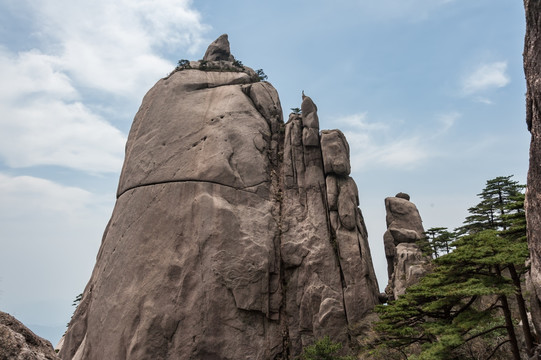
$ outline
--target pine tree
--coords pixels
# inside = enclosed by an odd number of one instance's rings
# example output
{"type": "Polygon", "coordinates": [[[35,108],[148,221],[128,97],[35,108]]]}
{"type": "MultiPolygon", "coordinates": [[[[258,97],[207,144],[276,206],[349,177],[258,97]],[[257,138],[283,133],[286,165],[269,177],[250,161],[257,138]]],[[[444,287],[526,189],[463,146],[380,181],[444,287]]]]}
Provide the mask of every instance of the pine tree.
{"type": "Polygon", "coordinates": [[[485,187],[481,193],[476,195],[482,199],[477,205],[468,209],[469,215],[464,222],[465,225],[457,229],[461,234],[469,234],[480,231],[489,229],[500,230],[504,230],[510,225],[509,220],[505,215],[508,211],[507,206],[518,196],[522,194],[521,190],[524,189],[524,185],[519,185],[518,181],[510,180],[512,176],[501,176],[494,179],[488,180],[485,187]]]}
{"type": "Polygon", "coordinates": [[[433,257],[436,258],[443,254],[448,254],[452,249],[451,243],[452,243],[455,237],[454,233],[450,232],[446,227],[433,227],[426,230],[424,234],[426,240],[424,244],[421,248],[424,252],[433,257]]]}

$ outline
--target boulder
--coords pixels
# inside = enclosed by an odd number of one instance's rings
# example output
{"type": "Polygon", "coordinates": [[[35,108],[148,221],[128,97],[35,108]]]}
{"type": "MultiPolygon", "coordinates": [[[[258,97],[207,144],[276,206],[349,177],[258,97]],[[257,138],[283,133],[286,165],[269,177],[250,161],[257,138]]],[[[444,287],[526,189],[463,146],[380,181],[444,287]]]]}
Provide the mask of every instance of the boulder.
{"type": "Polygon", "coordinates": [[[230,44],[228,40],[228,34],[223,34],[210,44],[203,58],[204,61],[229,61],[233,62],[234,58],[230,51],[230,44]]]}
{"type": "Polygon", "coordinates": [[[334,174],[342,176],[348,176],[351,170],[350,165],[350,152],[348,144],[343,133],[339,130],[323,130],[321,133],[321,145],[323,156],[324,167],[326,175],[330,174],[334,174]]]}
{"type": "Polygon", "coordinates": [[[0,311],[0,359],[21,360],[60,360],[53,348],[50,342],[40,337],[35,334],[23,324],[14,317],[6,313],[0,311]]]}
{"type": "Polygon", "coordinates": [[[422,221],[417,208],[413,203],[409,201],[410,198],[408,194],[400,192],[394,197],[385,198],[387,230],[383,236],[385,252],[387,260],[389,281],[385,291],[391,301],[404,293],[407,287],[416,283],[425,274],[429,271],[430,259],[423,254],[417,242],[424,237],[424,230],[422,225],[422,221]]]}

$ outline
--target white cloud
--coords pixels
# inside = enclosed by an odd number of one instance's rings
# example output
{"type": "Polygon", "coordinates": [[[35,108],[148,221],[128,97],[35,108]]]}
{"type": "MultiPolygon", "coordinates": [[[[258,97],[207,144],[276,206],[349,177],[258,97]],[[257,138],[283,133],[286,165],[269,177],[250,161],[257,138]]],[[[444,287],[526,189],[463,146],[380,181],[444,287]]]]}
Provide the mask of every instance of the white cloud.
{"type": "Polygon", "coordinates": [[[371,167],[376,167],[405,169],[409,169],[417,167],[425,160],[430,157],[420,138],[416,136],[407,138],[397,139],[394,141],[376,142],[367,134],[348,132],[344,132],[350,145],[352,166],[356,169],[371,167]]]}
{"type": "MultiPolygon", "coordinates": [[[[469,95],[479,93],[498,88],[504,87],[510,82],[510,78],[506,72],[507,70],[507,62],[503,61],[499,62],[496,62],[481,64],[464,78],[462,82],[462,90],[464,94],[469,95]]],[[[485,100],[486,103],[487,98],[480,98],[485,100]]]]}
{"type": "Polygon", "coordinates": [[[367,122],[367,112],[362,112],[364,113],[360,113],[349,115],[344,116],[335,120],[338,123],[342,126],[346,128],[352,128],[358,130],[365,130],[365,131],[369,130],[373,131],[374,130],[384,130],[388,129],[387,124],[381,123],[371,123],[367,122]]]}
{"type": "Polygon", "coordinates": [[[15,101],[32,96],[45,93],[51,97],[72,100],[78,98],[78,94],[72,84],[70,79],[66,74],[62,73],[56,57],[44,54],[38,50],[33,50],[18,54],[14,54],[0,46],[0,76],[3,80],[0,86],[0,97],[2,102],[15,101]]]}
{"type": "Polygon", "coordinates": [[[74,187],[66,187],[48,180],[40,178],[28,176],[19,176],[13,177],[0,173],[0,196],[2,200],[0,207],[1,219],[13,218],[30,213],[54,212],[58,216],[64,216],[78,212],[87,204],[92,202],[92,194],[85,190],[74,187]]]}
{"type": "Polygon", "coordinates": [[[120,131],[99,116],[93,113],[79,100],[80,96],[65,73],[58,70],[58,65],[55,58],[34,50],[14,56],[4,50],[0,50],[0,77],[6,81],[0,87],[0,149],[0,156],[9,167],[17,168],[38,165],[57,165],[94,173],[119,171],[121,166],[124,146],[126,138],[120,131]]]}
{"type": "Polygon", "coordinates": [[[30,3],[36,14],[36,20],[42,28],[47,42],[56,48],[55,54],[64,71],[83,85],[103,91],[132,96],[139,93],[140,87],[147,88],[158,78],[165,76],[174,66],[158,54],[160,50],[184,49],[193,54],[203,43],[203,35],[209,27],[201,23],[199,13],[191,9],[191,0],[161,0],[158,7],[155,1],[147,0],[120,0],[116,1],[98,0],[87,2],[60,0],[43,1],[35,0],[30,3]]]}
{"type": "Polygon", "coordinates": [[[460,112],[452,111],[447,113],[443,113],[437,116],[437,121],[441,124],[442,128],[437,132],[438,136],[446,132],[452,127],[453,127],[457,120],[462,116],[460,112]]]}
{"type": "Polygon", "coordinates": [[[366,168],[377,168],[412,169],[422,165],[427,160],[438,155],[435,142],[439,141],[455,124],[462,114],[455,111],[445,112],[434,116],[433,127],[412,132],[404,133],[400,124],[405,123],[395,120],[393,126],[382,122],[371,122],[367,121],[368,116],[366,112],[341,117],[334,120],[344,131],[350,147],[352,166],[357,169],[366,168]]]}
{"type": "Polygon", "coordinates": [[[24,107],[18,108],[0,103],[0,110],[3,115],[0,121],[0,126],[3,130],[0,134],[0,154],[8,166],[15,168],[27,167],[39,165],[55,165],[62,166],[91,173],[110,172],[117,172],[121,169],[125,137],[120,131],[90,111],[81,102],[66,103],[49,99],[40,99],[25,103],[24,107]]]}
{"type": "Polygon", "coordinates": [[[100,101],[100,106],[110,113],[123,113],[115,102],[115,98],[140,100],[145,91],[159,78],[167,74],[174,66],[159,54],[173,48],[194,53],[202,43],[207,27],[200,22],[200,15],[192,9],[190,0],[161,0],[159,6],[151,0],[131,0],[82,2],[63,0],[27,0],[25,4],[36,31],[34,35],[41,43],[40,49],[15,53],[0,45],[0,112],[0,157],[8,166],[16,168],[40,165],[57,165],[93,173],[120,171],[126,137],[107,120],[94,112],[88,105],[93,100],[86,95],[87,91],[110,95],[110,101],[100,101]]]}
{"type": "Polygon", "coordinates": [[[358,169],[370,167],[399,168],[403,168],[407,169],[416,167],[429,156],[419,136],[398,136],[389,134],[394,130],[386,124],[381,122],[367,122],[367,112],[345,116],[335,119],[333,122],[337,123],[344,132],[350,146],[352,167],[358,169]]]}

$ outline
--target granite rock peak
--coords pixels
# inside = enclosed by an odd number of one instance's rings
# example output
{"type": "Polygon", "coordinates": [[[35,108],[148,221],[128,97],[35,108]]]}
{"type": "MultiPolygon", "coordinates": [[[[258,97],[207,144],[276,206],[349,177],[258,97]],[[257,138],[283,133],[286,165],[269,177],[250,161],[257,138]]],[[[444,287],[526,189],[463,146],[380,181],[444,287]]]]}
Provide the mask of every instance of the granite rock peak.
{"type": "Polygon", "coordinates": [[[234,57],[231,53],[230,48],[230,44],[228,40],[228,34],[223,34],[210,44],[203,58],[204,61],[235,61],[234,57]]]}
{"type": "Polygon", "coordinates": [[[63,359],[260,359],[291,359],[299,355],[303,347],[326,335],[347,345],[349,341],[348,326],[355,324],[377,304],[379,294],[356,185],[350,176],[349,147],[343,134],[336,129],[320,133],[316,104],[307,96],[302,96],[302,114],[291,114],[285,124],[278,94],[270,83],[258,80],[249,68],[237,69],[222,62],[231,61],[227,36],[222,36],[210,46],[204,58],[220,68],[201,67],[201,62],[193,62],[161,80],[145,95],[130,131],[113,214],[105,230],[95,267],[67,331],[60,354],[63,359]]]}

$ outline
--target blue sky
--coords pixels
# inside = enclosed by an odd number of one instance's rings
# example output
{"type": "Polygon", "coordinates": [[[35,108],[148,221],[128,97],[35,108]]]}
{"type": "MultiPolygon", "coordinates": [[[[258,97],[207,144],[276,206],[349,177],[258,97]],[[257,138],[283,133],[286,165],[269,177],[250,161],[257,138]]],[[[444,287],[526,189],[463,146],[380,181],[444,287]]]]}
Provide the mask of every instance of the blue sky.
{"type": "Polygon", "coordinates": [[[73,311],[72,300],[84,289],[92,270],[102,234],[112,210],[127,134],[144,93],[160,78],[169,73],[179,59],[200,60],[208,44],[224,32],[229,34],[233,56],[254,69],[262,68],[279,93],[286,118],[291,108],[300,106],[302,89],[318,104],[321,129],[340,128],[346,135],[351,146],[352,174],[358,185],[362,210],[367,224],[372,254],[381,289],[386,285],[386,267],[382,244],[385,221],[384,198],[401,191],[409,193],[419,209],[426,228],[437,226],[458,227],[488,178],[512,174],[523,184],[526,179],[529,138],[525,123],[525,84],[522,66],[524,19],[522,2],[511,0],[399,0],[271,1],[103,0],[85,1],[61,0],[0,0],[0,249],[0,310],[11,313],[40,335],[57,343],[73,311]]]}

